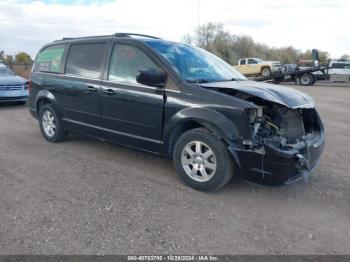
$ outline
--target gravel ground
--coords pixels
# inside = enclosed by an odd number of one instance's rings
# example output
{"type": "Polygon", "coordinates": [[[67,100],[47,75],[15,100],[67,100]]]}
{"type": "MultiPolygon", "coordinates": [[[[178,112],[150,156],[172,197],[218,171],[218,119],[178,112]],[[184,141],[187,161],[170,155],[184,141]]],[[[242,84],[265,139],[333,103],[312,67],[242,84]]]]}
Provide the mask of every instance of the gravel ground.
{"type": "Polygon", "coordinates": [[[349,170],[350,156],[350,88],[315,86],[310,88],[296,87],[314,96],[325,124],[327,135],[326,149],[308,184],[302,182],[283,187],[268,187],[251,184],[240,180],[231,183],[220,191],[213,193],[197,192],[183,185],[176,175],[171,161],[84,137],[74,136],[62,143],[52,144],[45,141],[41,135],[36,121],[29,114],[27,106],[0,106],[0,254],[191,254],[344,254],[349,253],[350,233],[350,174],[349,170]]]}

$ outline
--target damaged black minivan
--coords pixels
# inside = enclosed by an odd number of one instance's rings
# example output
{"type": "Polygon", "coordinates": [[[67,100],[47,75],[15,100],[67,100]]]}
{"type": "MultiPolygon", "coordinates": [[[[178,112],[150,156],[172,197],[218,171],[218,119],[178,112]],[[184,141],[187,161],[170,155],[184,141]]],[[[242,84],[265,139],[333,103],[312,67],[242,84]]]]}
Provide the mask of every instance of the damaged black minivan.
{"type": "Polygon", "coordinates": [[[184,44],[171,42],[154,37],[136,34],[118,33],[113,35],[78,38],[65,38],[46,45],[39,52],[36,58],[31,78],[29,105],[31,114],[38,119],[42,134],[49,142],[58,142],[67,138],[69,132],[84,134],[129,147],[162,155],[173,159],[177,173],[184,183],[198,190],[209,191],[222,187],[234,176],[240,175],[246,179],[265,184],[288,184],[309,176],[310,171],[316,166],[325,145],[324,128],[312,98],[305,94],[291,88],[252,81],[248,80],[221,59],[202,49],[184,44]]]}

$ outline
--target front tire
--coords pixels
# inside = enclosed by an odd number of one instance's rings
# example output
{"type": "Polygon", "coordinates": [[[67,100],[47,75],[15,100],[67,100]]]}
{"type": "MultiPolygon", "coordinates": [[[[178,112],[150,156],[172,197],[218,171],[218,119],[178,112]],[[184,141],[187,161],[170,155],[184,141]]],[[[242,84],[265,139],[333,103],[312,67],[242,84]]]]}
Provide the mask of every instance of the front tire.
{"type": "Polygon", "coordinates": [[[271,75],[271,71],[269,67],[265,67],[261,69],[261,76],[266,77],[272,76],[271,75]]]}
{"type": "Polygon", "coordinates": [[[174,163],[177,173],[185,184],[197,190],[204,191],[211,191],[219,189],[229,182],[234,172],[234,162],[226,146],[213,134],[209,130],[202,128],[198,128],[186,132],[177,140],[173,155],[174,163]]]}
{"type": "Polygon", "coordinates": [[[61,118],[58,116],[54,108],[54,106],[53,106],[49,104],[45,105],[40,108],[39,117],[39,123],[42,135],[44,136],[44,138],[50,142],[55,143],[60,142],[66,139],[68,135],[68,132],[63,129],[62,124],[61,118]]]}

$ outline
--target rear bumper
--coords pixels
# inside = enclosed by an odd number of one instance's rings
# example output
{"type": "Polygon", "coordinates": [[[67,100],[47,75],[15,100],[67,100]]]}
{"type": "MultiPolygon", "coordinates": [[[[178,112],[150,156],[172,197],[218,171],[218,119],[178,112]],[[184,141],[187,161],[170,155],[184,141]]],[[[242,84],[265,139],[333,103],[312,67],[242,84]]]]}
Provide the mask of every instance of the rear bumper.
{"type": "Polygon", "coordinates": [[[325,143],[325,137],[323,132],[315,138],[304,141],[304,145],[301,147],[288,150],[281,150],[265,144],[263,150],[256,151],[235,149],[236,156],[244,178],[250,181],[263,184],[273,185],[290,184],[299,180],[303,179],[307,180],[311,172],[316,166],[324,149],[325,143]]]}

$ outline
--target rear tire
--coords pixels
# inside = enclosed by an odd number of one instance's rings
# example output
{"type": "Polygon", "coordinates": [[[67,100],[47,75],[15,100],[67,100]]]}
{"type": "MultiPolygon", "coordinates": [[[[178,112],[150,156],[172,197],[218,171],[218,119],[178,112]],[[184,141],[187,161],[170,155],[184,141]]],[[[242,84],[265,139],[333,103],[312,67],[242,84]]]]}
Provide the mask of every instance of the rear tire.
{"type": "Polygon", "coordinates": [[[309,86],[315,83],[313,74],[305,73],[303,74],[299,77],[299,81],[300,85],[305,86],[309,86]]]}
{"type": "Polygon", "coordinates": [[[233,175],[234,171],[234,164],[233,159],[223,142],[208,130],[203,128],[195,128],[197,129],[190,130],[181,135],[175,145],[173,156],[174,163],[177,173],[184,183],[194,189],[202,191],[211,191],[219,189],[229,182],[233,175]]]}
{"type": "Polygon", "coordinates": [[[41,131],[42,134],[47,141],[54,143],[60,142],[64,140],[68,137],[68,132],[63,129],[62,125],[62,121],[61,119],[56,112],[56,111],[53,105],[49,104],[48,104],[46,105],[45,105],[40,108],[39,117],[39,123],[41,131]]]}

